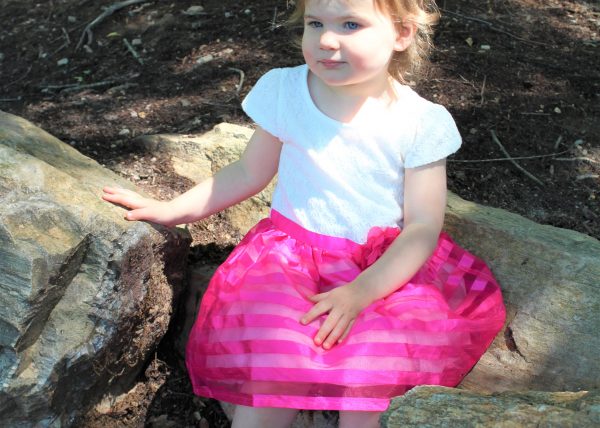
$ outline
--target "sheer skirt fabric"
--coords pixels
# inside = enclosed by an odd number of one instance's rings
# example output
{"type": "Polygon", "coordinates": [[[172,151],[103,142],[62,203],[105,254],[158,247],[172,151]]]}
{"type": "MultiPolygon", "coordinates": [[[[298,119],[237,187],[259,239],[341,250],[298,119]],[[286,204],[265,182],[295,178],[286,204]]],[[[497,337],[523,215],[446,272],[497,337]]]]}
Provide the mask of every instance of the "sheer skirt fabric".
{"type": "Polygon", "coordinates": [[[298,319],[313,306],[309,297],[352,281],[360,272],[375,262],[401,231],[395,228],[372,228],[366,243],[361,245],[345,239],[321,235],[308,231],[273,210],[270,218],[262,220],[247,235],[215,273],[204,297],[187,345],[186,364],[196,394],[247,406],[329,410],[358,410],[381,411],[387,409],[390,398],[403,394],[412,387],[422,384],[456,386],[483,354],[504,324],[505,311],[499,286],[485,263],[454,243],[445,233],[441,234],[435,252],[413,278],[396,292],[373,303],[360,314],[346,340],[329,350],[316,346],[312,341],[326,315],[307,325],[301,325],[298,319]]]}

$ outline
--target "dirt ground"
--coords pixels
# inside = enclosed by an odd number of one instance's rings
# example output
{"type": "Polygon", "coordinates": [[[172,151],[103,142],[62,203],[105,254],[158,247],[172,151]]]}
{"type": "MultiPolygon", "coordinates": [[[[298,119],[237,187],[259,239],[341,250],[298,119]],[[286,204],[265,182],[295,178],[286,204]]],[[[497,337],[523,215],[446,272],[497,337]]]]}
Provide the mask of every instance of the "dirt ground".
{"type": "MultiPolygon", "coordinates": [[[[115,11],[85,33],[86,26],[116,2],[81,0],[0,0],[0,109],[25,117],[95,160],[122,175],[156,197],[168,198],[187,189],[192,184],[175,175],[167,162],[152,153],[141,152],[130,143],[138,135],[160,133],[201,133],[224,121],[249,125],[239,103],[255,82],[268,69],[299,64],[302,56],[290,42],[291,31],[283,26],[292,0],[248,0],[243,2],[215,0],[144,1],[115,11]]],[[[572,229],[600,239],[600,100],[600,7],[597,2],[568,0],[441,0],[442,15],[435,40],[436,48],[429,73],[414,86],[421,95],[446,106],[455,117],[465,145],[448,163],[450,189],[465,199],[509,210],[543,224],[572,229]]],[[[172,351],[173,335],[166,337],[136,388],[121,401],[91,413],[80,426],[149,427],[179,426],[220,427],[229,425],[215,402],[194,397],[179,359],[172,351]]],[[[218,216],[193,229],[196,246],[192,262],[207,257],[219,262],[239,237],[227,234],[218,216]]]]}

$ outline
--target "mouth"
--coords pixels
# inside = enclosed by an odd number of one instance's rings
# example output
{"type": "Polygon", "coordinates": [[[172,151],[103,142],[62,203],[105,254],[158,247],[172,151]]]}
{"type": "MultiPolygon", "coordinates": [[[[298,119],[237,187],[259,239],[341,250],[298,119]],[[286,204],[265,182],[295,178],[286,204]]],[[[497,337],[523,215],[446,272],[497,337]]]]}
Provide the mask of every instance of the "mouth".
{"type": "Polygon", "coordinates": [[[320,60],[317,62],[323,66],[323,67],[328,68],[338,68],[345,64],[346,63],[342,61],[330,60],[320,60]]]}

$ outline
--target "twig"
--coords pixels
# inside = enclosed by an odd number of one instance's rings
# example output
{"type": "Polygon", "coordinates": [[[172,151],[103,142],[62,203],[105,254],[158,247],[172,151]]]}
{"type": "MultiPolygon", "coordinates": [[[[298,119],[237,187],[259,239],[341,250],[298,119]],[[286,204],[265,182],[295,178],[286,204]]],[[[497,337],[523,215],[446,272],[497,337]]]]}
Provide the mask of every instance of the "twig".
{"type": "Polygon", "coordinates": [[[484,75],[484,77],[481,89],[481,94],[480,92],[481,97],[480,102],[480,106],[483,106],[484,102],[484,96],[486,84],[487,76],[488,75],[484,75]]]}
{"type": "Polygon", "coordinates": [[[228,69],[232,71],[234,71],[238,73],[240,77],[239,83],[236,86],[236,93],[238,96],[242,88],[245,78],[245,74],[243,70],[237,68],[229,67],[228,69]]]}
{"type": "Polygon", "coordinates": [[[277,16],[277,11],[278,13],[277,6],[275,6],[270,30],[273,31],[277,28],[276,22],[277,16]]]}
{"type": "Polygon", "coordinates": [[[122,82],[124,81],[131,80],[139,76],[139,72],[131,75],[120,78],[86,84],[76,84],[48,85],[40,87],[43,91],[46,90],[55,89],[62,90],[66,92],[71,92],[79,90],[104,86],[122,82]]]}
{"type": "Polygon", "coordinates": [[[499,147],[508,160],[509,160],[522,172],[528,177],[534,181],[541,186],[544,186],[542,182],[536,177],[530,173],[518,164],[510,155],[506,150],[495,134],[494,130],[490,130],[491,135],[493,140],[499,147]]]}
{"type": "Polygon", "coordinates": [[[595,160],[587,157],[575,157],[571,158],[556,158],[552,160],[561,161],[584,161],[589,162],[595,164],[600,164],[600,161],[595,160]]]}
{"type": "Polygon", "coordinates": [[[49,22],[51,17],[54,11],[55,5],[54,7],[54,2],[51,0],[50,1],[50,9],[48,13],[48,15],[45,20],[45,22],[49,22]]]}
{"type": "Polygon", "coordinates": [[[144,63],[142,59],[139,55],[135,49],[126,38],[123,38],[123,41],[129,51],[140,64],[140,65],[144,65],[144,63]]]}
{"type": "Polygon", "coordinates": [[[558,137],[556,143],[555,141],[554,150],[556,150],[558,148],[562,141],[562,135],[558,135],[560,136],[558,137]]]}
{"type": "Polygon", "coordinates": [[[23,98],[20,96],[19,97],[13,98],[0,98],[0,102],[12,102],[19,101],[23,98]]]}
{"type": "Polygon", "coordinates": [[[52,53],[55,54],[59,52],[63,49],[67,47],[71,44],[71,41],[68,33],[64,27],[61,27],[61,29],[65,38],[65,42],[58,48],[52,53]]]}
{"type": "Polygon", "coordinates": [[[71,41],[69,35],[67,31],[64,27],[61,27],[61,29],[66,40],[66,44],[67,46],[70,45],[71,41]]]}
{"type": "Polygon", "coordinates": [[[593,179],[600,178],[600,175],[591,173],[587,173],[589,174],[585,174],[579,175],[576,177],[576,181],[578,181],[591,178],[593,179]]]}
{"type": "Polygon", "coordinates": [[[494,27],[492,23],[481,19],[469,16],[463,15],[459,13],[450,11],[445,9],[440,9],[445,13],[451,15],[464,19],[480,23],[486,25],[490,30],[504,34],[521,41],[527,43],[538,45],[547,46],[551,46],[545,43],[533,41],[526,39],[520,37],[507,31],[494,27]]]}
{"type": "Polygon", "coordinates": [[[83,31],[75,50],[79,49],[83,43],[87,35],[87,41],[86,45],[91,44],[93,40],[93,36],[92,29],[106,18],[111,15],[115,12],[123,8],[131,5],[141,3],[149,0],[126,0],[112,5],[105,9],[103,13],[101,14],[86,26],[83,31]]]}
{"type": "Polygon", "coordinates": [[[30,65],[27,71],[19,78],[15,80],[4,85],[4,88],[7,88],[14,84],[19,82],[23,80],[31,71],[33,66],[31,65],[30,65]]]}
{"type": "Polygon", "coordinates": [[[220,103],[208,101],[200,101],[200,104],[212,106],[217,107],[221,107],[234,109],[238,109],[241,107],[238,105],[230,104],[220,103]]]}
{"type": "MultiPolygon", "coordinates": [[[[522,156],[518,157],[502,158],[479,159],[471,160],[462,160],[448,159],[447,162],[468,163],[491,162],[495,162],[517,160],[527,160],[543,158],[552,157],[564,154],[571,150],[564,150],[564,151],[547,154],[542,155],[522,156]]],[[[562,159],[566,159],[564,158],[557,158],[554,160],[562,159]]]]}

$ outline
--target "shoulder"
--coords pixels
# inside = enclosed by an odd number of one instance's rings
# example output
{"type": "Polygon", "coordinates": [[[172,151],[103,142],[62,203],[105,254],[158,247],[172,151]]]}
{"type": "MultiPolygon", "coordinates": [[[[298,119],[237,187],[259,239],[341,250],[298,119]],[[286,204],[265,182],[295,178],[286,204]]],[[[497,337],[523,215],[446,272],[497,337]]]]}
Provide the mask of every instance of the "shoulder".
{"type": "Polygon", "coordinates": [[[243,110],[254,122],[271,134],[281,138],[284,133],[286,126],[285,117],[289,102],[288,101],[297,91],[299,80],[305,70],[301,67],[281,68],[275,68],[270,70],[262,76],[248,93],[241,104],[243,110]]]}
{"type": "Polygon", "coordinates": [[[270,70],[262,76],[260,77],[255,86],[256,87],[264,85],[278,84],[287,83],[295,81],[299,81],[306,72],[306,65],[302,65],[294,67],[276,68],[270,70]]]}
{"type": "Polygon", "coordinates": [[[408,86],[403,85],[399,85],[398,93],[400,94],[399,101],[400,107],[411,112],[416,123],[424,125],[430,124],[445,125],[454,125],[454,120],[451,114],[443,105],[435,103],[421,96],[414,90],[408,86]]]}
{"type": "Polygon", "coordinates": [[[414,126],[414,138],[405,158],[405,167],[412,168],[436,161],[453,153],[460,148],[462,140],[453,117],[447,109],[443,106],[425,99],[409,88],[410,92],[405,97],[409,114],[412,115],[414,126]]]}

